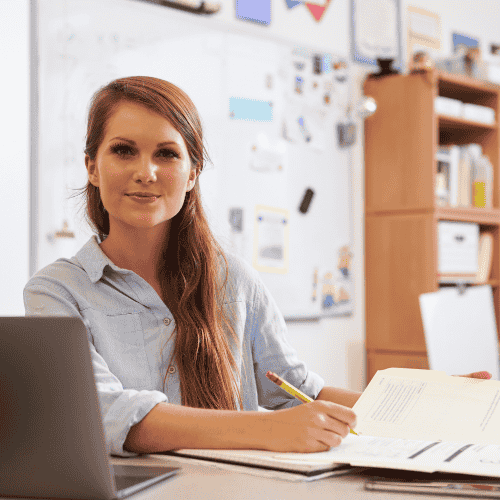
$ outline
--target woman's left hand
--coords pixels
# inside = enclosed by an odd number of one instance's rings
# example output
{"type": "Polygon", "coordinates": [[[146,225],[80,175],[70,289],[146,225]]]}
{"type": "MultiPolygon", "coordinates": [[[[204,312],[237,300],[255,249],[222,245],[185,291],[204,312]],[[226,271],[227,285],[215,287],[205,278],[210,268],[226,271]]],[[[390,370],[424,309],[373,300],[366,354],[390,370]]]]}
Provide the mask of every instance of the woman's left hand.
{"type": "Polygon", "coordinates": [[[491,379],[492,375],[488,372],[486,371],[482,371],[480,372],[476,372],[465,375],[452,375],[461,377],[479,379],[491,379]]]}

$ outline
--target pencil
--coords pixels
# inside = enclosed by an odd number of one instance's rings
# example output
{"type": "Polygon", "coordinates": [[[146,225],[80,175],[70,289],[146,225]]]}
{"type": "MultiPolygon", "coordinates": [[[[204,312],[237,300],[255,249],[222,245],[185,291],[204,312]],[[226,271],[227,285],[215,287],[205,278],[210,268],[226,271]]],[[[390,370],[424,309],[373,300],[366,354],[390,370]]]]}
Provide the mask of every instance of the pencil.
{"type": "MultiPolygon", "coordinates": [[[[308,403],[313,402],[313,399],[303,393],[299,390],[271,371],[267,371],[266,376],[267,378],[294,397],[304,403],[308,403]]],[[[350,428],[350,433],[357,435],[357,433],[350,428]]]]}

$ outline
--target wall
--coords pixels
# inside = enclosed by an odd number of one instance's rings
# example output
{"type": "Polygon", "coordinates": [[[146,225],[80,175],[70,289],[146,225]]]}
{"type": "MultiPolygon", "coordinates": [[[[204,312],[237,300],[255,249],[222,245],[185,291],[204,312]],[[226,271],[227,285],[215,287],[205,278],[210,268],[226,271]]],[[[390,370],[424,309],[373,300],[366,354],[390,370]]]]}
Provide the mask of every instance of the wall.
{"type": "MultiPolygon", "coordinates": [[[[353,249],[354,256],[353,263],[355,312],[352,317],[344,319],[325,319],[318,323],[288,323],[289,340],[313,370],[322,375],[327,384],[361,390],[365,385],[364,320],[364,179],[363,122],[356,118],[358,128],[357,141],[352,150],[352,167],[353,249]]],[[[224,8],[218,17],[232,26],[243,25],[252,27],[255,33],[267,33],[296,41],[318,46],[339,54],[350,55],[350,0],[332,0],[320,22],[316,22],[303,4],[288,10],[285,0],[272,0],[271,24],[266,27],[236,19],[234,13],[235,0],[218,0],[224,8]]],[[[484,60],[492,59],[486,52],[491,43],[499,43],[500,5],[499,0],[463,1],[459,5],[453,0],[401,0],[403,45],[406,39],[406,9],[408,5],[422,8],[438,14],[441,18],[443,57],[453,51],[452,33],[456,31],[480,39],[484,60]]],[[[367,73],[374,69],[370,66],[352,64],[352,101],[357,102],[362,96],[362,84],[367,73]]],[[[407,48],[403,46],[403,54],[407,48]]]]}
{"type": "Polygon", "coordinates": [[[12,316],[25,315],[22,300],[22,290],[29,277],[29,201],[30,178],[29,157],[30,151],[29,112],[30,93],[29,84],[29,43],[29,10],[27,1],[15,0],[0,0],[0,57],[2,72],[0,80],[0,106],[2,117],[0,121],[0,227],[2,238],[0,245],[0,316],[12,316]]]}
{"type": "MultiPolygon", "coordinates": [[[[0,0],[3,22],[0,33],[2,59],[13,78],[0,82],[2,107],[8,106],[9,120],[3,120],[0,136],[3,154],[0,159],[0,171],[3,175],[0,185],[0,209],[4,242],[0,247],[0,275],[2,282],[0,293],[0,315],[23,315],[22,289],[28,278],[29,244],[28,240],[29,142],[27,107],[29,93],[28,82],[28,0],[0,0]]],[[[364,304],[363,227],[363,124],[358,120],[357,144],[352,148],[353,182],[352,196],[354,229],[353,233],[355,313],[351,318],[323,320],[319,323],[289,323],[289,339],[312,369],[322,375],[328,384],[362,390],[364,383],[364,304]]],[[[234,14],[235,0],[218,0],[224,8],[217,18],[231,26],[244,26],[253,33],[270,34],[341,54],[350,54],[350,0],[332,0],[321,22],[317,23],[303,4],[288,10],[285,0],[272,0],[272,24],[267,27],[237,20],[234,14]]],[[[451,53],[451,32],[456,31],[480,38],[483,51],[492,42],[499,42],[500,9],[498,0],[462,1],[459,8],[454,0],[401,0],[403,16],[403,33],[406,33],[405,6],[411,5],[427,9],[440,15],[442,20],[442,54],[451,53]]],[[[362,81],[371,67],[353,66],[353,102],[359,98],[362,81]]]]}
{"type": "MultiPolygon", "coordinates": [[[[324,319],[319,322],[288,323],[289,340],[309,367],[322,376],[327,384],[361,390],[364,385],[364,368],[363,289],[362,267],[363,253],[361,236],[362,204],[359,197],[360,193],[357,187],[353,196],[353,218],[354,222],[353,247],[354,258],[353,263],[355,310],[354,316],[347,318],[324,319]]],[[[235,18],[234,0],[219,0],[223,8],[218,18],[232,26],[243,26],[255,33],[268,34],[302,43],[349,57],[350,49],[350,3],[346,0],[332,0],[321,21],[317,22],[303,4],[291,9],[287,8],[285,0],[272,0],[271,23],[268,27],[239,20],[235,18]]],[[[353,172],[353,186],[363,186],[360,182],[361,177],[356,168],[353,172]]]]}

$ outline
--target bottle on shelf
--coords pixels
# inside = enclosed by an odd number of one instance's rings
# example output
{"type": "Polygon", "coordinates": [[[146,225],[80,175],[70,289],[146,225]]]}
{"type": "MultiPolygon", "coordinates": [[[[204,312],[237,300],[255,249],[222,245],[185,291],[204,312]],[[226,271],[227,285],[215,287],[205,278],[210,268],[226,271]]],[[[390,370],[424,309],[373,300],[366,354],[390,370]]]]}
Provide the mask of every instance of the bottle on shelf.
{"type": "Polygon", "coordinates": [[[472,167],[471,174],[471,185],[472,189],[471,196],[472,205],[475,207],[492,209],[492,186],[493,168],[488,158],[482,154],[482,149],[480,145],[476,144],[472,144],[468,147],[470,154],[472,167]]]}
{"type": "Polygon", "coordinates": [[[485,172],[485,176],[486,181],[485,188],[485,208],[492,209],[493,185],[493,168],[491,162],[487,156],[483,155],[480,160],[482,167],[482,171],[485,172]]]}

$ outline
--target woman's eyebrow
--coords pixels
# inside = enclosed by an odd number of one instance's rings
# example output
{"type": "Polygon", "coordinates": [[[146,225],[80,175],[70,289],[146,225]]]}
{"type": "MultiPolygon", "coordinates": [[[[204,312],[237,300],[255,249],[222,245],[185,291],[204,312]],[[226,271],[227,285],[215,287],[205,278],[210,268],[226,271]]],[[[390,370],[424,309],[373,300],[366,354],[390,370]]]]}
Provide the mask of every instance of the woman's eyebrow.
{"type": "MultiPolygon", "coordinates": [[[[117,136],[112,139],[111,140],[111,141],[118,140],[124,141],[131,144],[132,145],[136,146],[137,145],[135,141],[133,140],[117,136]]],[[[167,142],[162,142],[157,144],[157,148],[158,147],[169,145],[180,145],[175,141],[165,141],[167,142]]]]}

